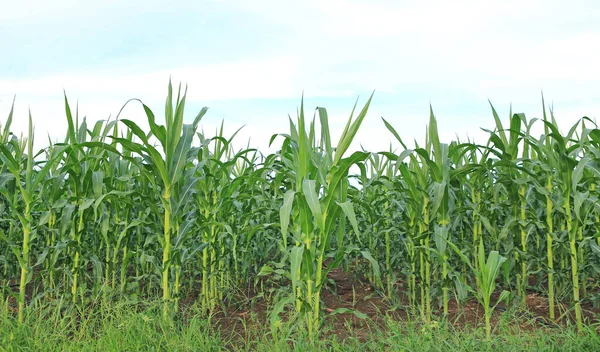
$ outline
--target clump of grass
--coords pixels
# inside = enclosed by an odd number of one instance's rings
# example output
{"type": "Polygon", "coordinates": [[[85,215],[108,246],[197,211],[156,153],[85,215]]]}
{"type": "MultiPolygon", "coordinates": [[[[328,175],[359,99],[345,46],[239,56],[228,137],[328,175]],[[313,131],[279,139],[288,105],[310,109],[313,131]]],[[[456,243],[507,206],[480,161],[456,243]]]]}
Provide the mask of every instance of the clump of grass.
{"type": "MultiPolygon", "coordinates": [[[[191,311],[178,313],[172,321],[165,321],[162,316],[164,307],[160,300],[149,303],[127,300],[121,300],[108,303],[99,302],[93,310],[79,310],[69,302],[61,306],[31,307],[22,324],[4,309],[0,313],[0,342],[3,350],[68,351],[94,350],[113,351],[131,350],[206,351],[219,351],[224,349],[236,351],[299,351],[314,350],[347,351],[411,350],[426,351],[488,351],[492,350],[515,351],[592,351],[600,348],[600,337],[594,327],[588,327],[580,334],[574,328],[560,329],[542,329],[524,332],[515,330],[507,320],[497,326],[497,334],[487,342],[484,329],[470,329],[458,328],[446,322],[424,324],[418,321],[400,322],[388,317],[384,326],[370,325],[369,329],[358,332],[350,328],[344,331],[345,338],[340,340],[326,324],[319,339],[315,340],[302,329],[296,329],[284,339],[273,339],[268,327],[254,322],[237,326],[235,334],[225,333],[216,324],[191,311]]],[[[285,325],[284,329],[294,328],[285,325]]]]}

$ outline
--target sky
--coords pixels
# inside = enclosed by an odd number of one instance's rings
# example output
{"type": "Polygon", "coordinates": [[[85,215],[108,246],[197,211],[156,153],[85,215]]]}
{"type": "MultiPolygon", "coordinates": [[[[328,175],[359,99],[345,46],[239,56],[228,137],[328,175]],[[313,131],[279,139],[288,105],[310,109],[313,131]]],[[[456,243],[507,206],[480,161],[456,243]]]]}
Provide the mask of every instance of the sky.
{"type": "MultiPolygon", "coordinates": [[[[524,112],[528,118],[542,117],[541,93],[552,107],[563,131],[584,115],[596,119],[600,113],[600,5],[595,1],[379,1],[306,0],[300,1],[120,1],[32,0],[24,2],[0,0],[0,124],[4,123],[16,95],[13,132],[26,131],[29,108],[35,125],[37,147],[43,147],[49,139],[62,142],[66,133],[63,91],[88,121],[114,118],[128,98],[139,98],[161,118],[169,80],[187,85],[186,121],[191,121],[204,105],[210,108],[200,127],[210,135],[223,120],[228,134],[244,126],[234,142],[242,148],[248,143],[266,152],[274,150],[268,146],[270,135],[289,132],[288,116],[295,118],[302,95],[309,118],[317,106],[327,107],[335,139],[339,137],[357,99],[360,109],[374,90],[373,102],[352,147],[380,151],[388,149],[393,138],[380,119],[387,119],[406,141],[423,141],[431,103],[444,143],[459,137],[486,141],[486,133],[479,129],[495,127],[488,99],[506,122],[510,112],[524,112]]],[[[140,105],[129,104],[120,116],[144,123],[145,118],[140,105]]]]}

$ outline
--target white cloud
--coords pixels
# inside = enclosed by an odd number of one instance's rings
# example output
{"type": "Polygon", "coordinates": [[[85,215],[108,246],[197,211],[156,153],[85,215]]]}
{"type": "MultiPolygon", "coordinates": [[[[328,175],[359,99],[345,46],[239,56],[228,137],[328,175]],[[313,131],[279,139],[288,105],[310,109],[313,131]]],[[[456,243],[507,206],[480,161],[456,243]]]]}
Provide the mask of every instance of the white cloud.
{"type": "Polygon", "coordinates": [[[277,98],[291,94],[290,82],[293,77],[294,60],[290,58],[276,58],[250,62],[246,61],[202,66],[197,67],[165,69],[152,72],[127,74],[122,72],[112,73],[108,69],[101,72],[87,72],[43,77],[30,79],[0,79],[0,94],[7,95],[12,93],[39,96],[65,88],[69,91],[90,96],[123,95],[129,96],[133,92],[138,92],[147,98],[154,99],[162,98],[165,90],[165,82],[171,75],[174,82],[181,81],[187,83],[196,95],[208,100],[219,99],[258,98],[277,98]]]}
{"type": "MultiPolygon", "coordinates": [[[[61,0],[52,3],[40,1],[4,5],[0,15],[1,21],[30,22],[33,29],[39,20],[48,17],[67,22],[78,17],[101,22],[111,14],[122,16],[165,11],[199,12],[206,8],[226,4],[232,10],[262,19],[265,23],[274,25],[287,35],[283,41],[275,39],[269,51],[261,54],[237,52],[235,46],[222,53],[228,60],[218,64],[204,64],[201,57],[192,53],[184,64],[156,63],[151,69],[131,67],[107,67],[100,69],[75,68],[68,72],[52,72],[29,78],[7,78],[0,69],[0,121],[4,120],[13,94],[17,95],[16,131],[25,130],[27,105],[31,106],[39,137],[47,133],[57,137],[64,134],[64,111],[61,94],[63,87],[71,99],[81,101],[80,110],[93,120],[114,115],[127,99],[138,96],[158,111],[162,109],[168,77],[189,84],[188,98],[200,104],[203,100],[218,101],[217,107],[208,113],[205,129],[211,132],[223,116],[230,131],[247,124],[238,139],[245,142],[248,137],[264,148],[271,134],[287,131],[286,113],[294,113],[295,104],[277,114],[246,110],[241,103],[255,99],[299,98],[303,90],[307,97],[322,97],[313,104],[328,106],[329,97],[347,97],[348,110],[336,109],[330,111],[333,125],[343,126],[355,97],[376,88],[375,99],[363,129],[357,137],[367,148],[386,149],[391,138],[380,121],[380,116],[390,118],[406,139],[421,138],[428,118],[427,102],[432,100],[444,139],[454,138],[455,134],[482,136],[478,126],[492,127],[493,123],[487,102],[488,97],[506,117],[509,102],[514,102],[515,111],[524,111],[530,116],[540,116],[540,92],[543,88],[548,101],[555,100],[561,123],[567,125],[583,115],[597,116],[600,106],[597,102],[596,84],[600,79],[600,66],[596,63],[600,53],[600,10],[582,2],[565,3],[558,1],[457,1],[453,2],[357,1],[305,1],[296,3],[258,0],[254,2],[222,1],[168,5],[160,1],[125,3],[114,0],[98,3],[61,0]],[[414,108],[377,102],[378,92],[402,99],[403,92],[409,91],[416,97],[414,104],[422,104],[422,114],[415,113],[414,108]],[[431,99],[442,96],[446,92],[458,101],[451,104],[431,99]],[[225,109],[226,101],[238,100],[238,110],[225,109]],[[459,107],[463,103],[477,108],[465,112],[459,107]]],[[[143,124],[142,110],[132,107],[126,111],[143,124]]],[[[207,27],[205,31],[217,33],[224,28],[207,27]]],[[[160,52],[165,43],[156,41],[156,53],[160,52]]],[[[195,42],[190,39],[190,45],[203,45],[195,42]]]]}

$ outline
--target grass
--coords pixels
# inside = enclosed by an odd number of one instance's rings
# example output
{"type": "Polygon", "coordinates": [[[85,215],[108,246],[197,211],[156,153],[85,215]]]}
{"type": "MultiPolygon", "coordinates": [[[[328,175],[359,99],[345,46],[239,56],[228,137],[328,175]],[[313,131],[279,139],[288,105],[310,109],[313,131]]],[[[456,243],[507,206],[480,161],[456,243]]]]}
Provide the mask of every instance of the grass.
{"type": "Polygon", "coordinates": [[[509,312],[504,313],[499,321],[493,339],[487,342],[483,328],[458,328],[446,322],[423,324],[416,321],[399,321],[386,317],[383,326],[367,323],[371,329],[358,331],[349,328],[344,332],[345,338],[341,339],[333,333],[331,325],[324,324],[322,338],[313,342],[302,330],[285,331],[279,336],[290,335],[286,338],[275,342],[266,327],[252,317],[247,324],[237,324],[234,332],[223,331],[217,321],[203,318],[190,307],[178,314],[175,320],[169,321],[162,319],[163,306],[161,301],[146,303],[122,300],[117,302],[88,304],[86,309],[80,310],[70,303],[31,307],[21,324],[4,308],[0,313],[0,350],[5,351],[241,351],[471,351],[592,351],[600,349],[600,337],[594,327],[587,327],[579,334],[574,328],[552,329],[541,328],[533,331],[519,331],[510,323],[516,318],[509,312]]]}

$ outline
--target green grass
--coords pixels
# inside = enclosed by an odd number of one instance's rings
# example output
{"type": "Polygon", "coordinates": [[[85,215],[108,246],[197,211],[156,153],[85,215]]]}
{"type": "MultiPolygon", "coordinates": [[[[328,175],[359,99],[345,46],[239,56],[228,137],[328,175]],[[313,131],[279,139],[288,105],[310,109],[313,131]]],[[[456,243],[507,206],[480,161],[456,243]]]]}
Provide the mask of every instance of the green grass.
{"type": "Polygon", "coordinates": [[[416,322],[401,322],[388,318],[381,328],[373,327],[367,335],[350,330],[344,332],[346,337],[342,340],[330,333],[331,326],[324,324],[322,337],[313,343],[301,329],[290,333],[288,338],[275,342],[267,330],[259,329],[260,324],[238,324],[235,334],[220,332],[217,324],[212,324],[191,309],[180,313],[173,321],[168,322],[162,319],[162,301],[141,304],[133,301],[122,301],[117,303],[90,305],[82,312],[69,303],[62,306],[32,307],[27,313],[23,324],[19,324],[16,319],[4,309],[0,313],[0,351],[218,351],[222,350],[239,351],[448,351],[592,351],[600,349],[600,337],[592,326],[578,334],[573,328],[563,329],[541,329],[530,332],[518,332],[509,324],[514,318],[507,313],[501,320],[491,341],[487,343],[483,327],[476,329],[458,329],[447,323],[434,323],[427,325],[416,322]]]}

